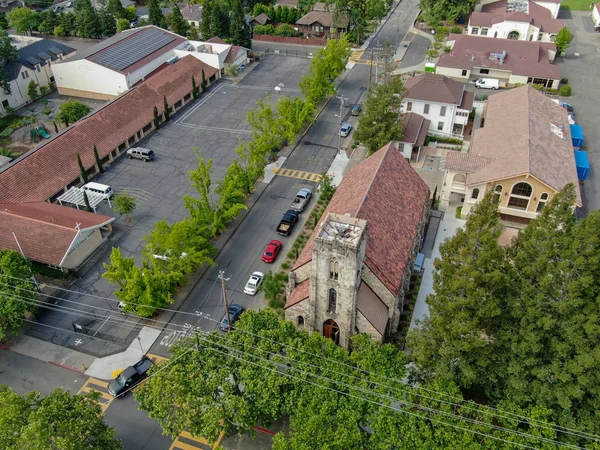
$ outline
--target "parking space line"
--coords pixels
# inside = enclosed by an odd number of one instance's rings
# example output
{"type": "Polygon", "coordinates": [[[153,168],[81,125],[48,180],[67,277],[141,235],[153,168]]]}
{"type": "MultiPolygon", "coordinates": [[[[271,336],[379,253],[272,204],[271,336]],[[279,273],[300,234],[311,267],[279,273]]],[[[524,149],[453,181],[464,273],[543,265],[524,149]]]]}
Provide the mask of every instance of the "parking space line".
{"type": "Polygon", "coordinates": [[[107,409],[114,399],[114,397],[108,393],[107,387],[109,383],[104,381],[98,380],[94,378],[89,378],[80,389],[78,392],[78,395],[88,393],[92,391],[96,391],[100,393],[100,397],[96,401],[99,405],[104,415],[107,409]]]}
{"type": "Polygon", "coordinates": [[[252,132],[247,130],[241,129],[235,129],[215,127],[205,126],[201,125],[197,125],[181,122],[175,122],[175,125],[189,128],[210,131],[214,131],[231,133],[250,134],[252,132]]]}
{"type": "Polygon", "coordinates": [[[313,173],[304,171],[300,171],[292,169],[284,169],[276,168],[271,171],[278,175],[287,177],[300,179],[309,181],[320,182],[322,177],[320,174],[313,173]]]}

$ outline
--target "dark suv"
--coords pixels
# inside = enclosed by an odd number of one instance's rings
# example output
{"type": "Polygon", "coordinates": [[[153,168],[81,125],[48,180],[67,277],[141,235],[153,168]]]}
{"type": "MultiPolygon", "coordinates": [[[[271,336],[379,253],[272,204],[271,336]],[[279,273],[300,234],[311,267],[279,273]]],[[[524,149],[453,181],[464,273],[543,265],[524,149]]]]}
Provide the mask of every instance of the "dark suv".
{"type": "Polygon", "coordinates": [[[118,397],[123,395],[145,379],[146,379],[148,375],[147,373],[154,364],[148,357],[144,356],[142,359],[132,366],[128,367],[124,370],[112,381],[108,384],[108,390],[113,396],[118,397]]]}

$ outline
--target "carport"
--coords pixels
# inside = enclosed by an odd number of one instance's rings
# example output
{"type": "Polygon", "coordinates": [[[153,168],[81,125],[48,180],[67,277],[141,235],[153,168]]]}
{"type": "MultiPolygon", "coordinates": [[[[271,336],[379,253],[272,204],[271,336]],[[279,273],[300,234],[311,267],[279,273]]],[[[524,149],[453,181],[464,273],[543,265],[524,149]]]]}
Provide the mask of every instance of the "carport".
{"type": "MultiPolygon", "coordinates": [[[[87,206],[84,199],[84,190],[80,188],[74,187],[71,188],[65,193],[58,197],[58,201],[61,206],[64,203],[75,205],[77,209],[81,209],[78,207],[86,208],[87,206]]],[[[111,208],[112,206],[109,199],[106,196],[87,191],[87,196],[89,205],[95,212],[98,205],[106,198],[111,208]]]]}

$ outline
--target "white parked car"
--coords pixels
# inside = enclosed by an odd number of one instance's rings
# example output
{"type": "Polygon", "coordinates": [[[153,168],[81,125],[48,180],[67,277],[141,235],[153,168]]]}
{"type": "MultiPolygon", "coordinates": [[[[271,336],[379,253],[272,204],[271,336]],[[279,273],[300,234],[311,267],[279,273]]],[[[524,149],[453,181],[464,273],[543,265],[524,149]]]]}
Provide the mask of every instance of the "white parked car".
{"type": "Polygon", "coordinates": [[[251,295],[255,295],[257,292],[259,287],[262,283],[264,278],[264,274],[260,272],[254,272],[249,279],[247,283],[244,288],[244,293],[251,295]]]}

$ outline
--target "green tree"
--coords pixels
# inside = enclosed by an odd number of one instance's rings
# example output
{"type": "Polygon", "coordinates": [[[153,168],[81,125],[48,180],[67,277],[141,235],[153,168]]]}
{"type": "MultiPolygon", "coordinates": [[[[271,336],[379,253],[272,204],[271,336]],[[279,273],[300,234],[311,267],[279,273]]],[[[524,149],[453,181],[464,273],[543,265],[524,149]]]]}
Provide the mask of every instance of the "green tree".
{"type": "Polygon", "coordinates": [[[1,11],[0,14],[0,29],[5,30],[9,28],[8,20],[7,20],[5,12],[1,11]]]}
{"type": "Polygon", "coordinates": [[[106,8],[115,18],[120,19],[127,19],[125,9],[122,4],[120,0],[108,0],[107,8],[106,8]]]}
{"type": "Polygon", "coordinates": [[[71,124],[76,122],[88,114],[92,110],[89,106],[77,100],[74,99],[70,99],[65,102],[59,106],[57,116],[56,114],[56,119],[64,123],[67,127],[71,124]]]}
{"type": "Polygon", "coordinates": [[[199,198],[184,195],[184,203],[190,212],[190,216],[194,222],[207,225],[211,236],[218,234],[225,229],[227,223],[235,218],[241,210],[248,208],[240,200],[245,195],[239,191],[239,187],[230,181],[219,183],[217,190],[219,194],[218,200],[214,201],[211,178],[212,172],[212,159],[205,161],[201,156],[197,148],[193,149],[198,157],[198,167],[190,172],[190,178],[193,186],[199,194],[199,198]]]}
{"type": "MultiPolygon", "coordinates": [[[[0,251],[0,297],[3,301],[0,301],[0,340],[4,339],[8,331],[17,334],[20,330],[22,326],[25,312],[35,312],[37,298],[36,291],[36,287],[32,280],[31,263],[17,252],[12,250],[5,249],[0,251]]],[[[18,239],[19,234],[19,230],[14,230],[18,239]]]]}
{"type": "Polygon", "coordinates": [[[83,450],[122,450],[122,443],[116,436],[115,429],[104,424],[101,408],[97,400],[99,396],[97,392],[80,395],[74,395],[59,388],[42,398],[39,392],[33,391],[22,397],[7,386],[0,385],[0,422],[5,430],[10,430],[10,432],[0,433],[0,447],[7,450],[28,449],[83,450]]]}
{"type": "Polygon", "coordinates": [[[8,20],[9,27],[14,29],[19,33],[30,33],[34,30],[37,23],[38,14],[26,7],[22,7],[20,8],[15,8],[8,12],[7,16],[8,20]]]}
{"type": "Polygon", "coordinates": [[[89,213],[93,212],[93,209],[90,204],[88,195],[86,191],[84,191],[83,194],[83,198],[86,209],[89,213]]]}
{"type": "Polygon", "coordinates": [[[87,171],[86,170],[83,164],[79,152],[77,155],[78,168],[79,167],[81,179],[82,179],[83,183],[87,183],[88,179],[87,171]]]}
{"type": "Polygon", "coordinates": [[[173,32],[182,36],[187,36],[189,26],[187,22],[184,20],[183,15],[178,5],[175,3],[173,6],[172,10],[171,29],[173,32]]]}
{"type": "Polygon", "coordinates": [[[97,150],[96,146],[94,144],[93,150],[94,156],[98,170],[100,173],[104,173],[104,169],[97,150]]]}
{"type": "Polygon", "coordinates": [[[78,16],[82,11],[92,9],[91,1],[87,0],[75,0],[74,3],[73,8],[75,12],[78,16]]]}
{"type": "Polygon", "coordinates": [[[13,46],[12,40],[4,30],[0,30],[0,59],[7,61],[13,61],[18,59],[18,51],[14,45],[13,46]]]}
{"type": "Polygon", "coordinates": [[[148,11],[149,15],[148,19],[150,24],[163,28],[166,26],[165,18],[159,5],[157,0],[149,0],[148,11]]]}
{"type": "Polygon", "coordinates": [[[173,108],[169,107],[166,97],[166,95],[164,95],[163,98],[163,107],[164,113],[163,113],[165,121],[168,122],[170,119],[170,113],[172,109],[173,108]]]}
{"type": "Polygon", "coordinates": [[[39,95],[38,84],[33,80],[31,80],[28,85],[28,89],[27,94],[29,97],[31,101],[32,101],[39,97],[39,95]]]}
{"type": "Polygon", "coordinates": [[[158,110],[156,106],[154,106],[153,110],[153,114],[154,118],[153,120],[155,127],[155,128],[157,131],[160,127],[160,118],[158,112],[158,110]]]}
{"type": "Polygon", "coordinates": [[[559,31],[554,41],[557,49],[557,54],[558,56],[562,55],[571,42],[573,37],[573,36],[569,31],[567,27],[562,27],[559,31]]]}
{"type": "Polygon", "coordinates": [[[219,0],[213,3],[212,9],[211,22],[210,26],[212,35],[225,39],[229,38],[230,28],[230,23],[229,10],[226,4],[223,1],[219,0]]]}
{"type": "Polygon", "coordinates": [[[197,28],[192,24],[189,24],[188,36],[189,40],[193,40],[196,41],[200,40],[199,32],[197,28]]]}
{"type": "Polygon", "coordinates": [[[119,33],[125,30],[131,29],[130,28],[130,21],[126,19],[120,18],[122,19],[118,19],[116,23],[116,32],[119,33]]]}
{"type": "Polygon", "coordinates": [[[201,92],[203,92],[205,91],[207,86],[207,82],[204,69],[203,67],[202,71],[202,75],[200,87],[201,87],[201,92]]]}
{"type": "Polygon", "coordinates": [[[194,75],[192,75],[192,93],[193,99],[196,99],[198,97],[199,93],[199,88],[197,87],[194,75]]]}
{"type": "Polygon", "coordinates": [[[232,0],[231,20],[230,29],[230,41],[234,44],[250,49],[252,44],[249,26],[246,21],[244,11],[242,5],[241,0],[232,0]]]}
{"type": "Polygon", "coordinates": [[[123,215],[130,216],[136,207],[136,199],[127,193],[120,193],[115,197],[114,202],[114,209],[118,214],[123,215]]]}
{"type": "Polygon", "coordinates": [[[202,8],[200,26],[200,36],[202,40],[207,40],[214,36],[213,31],[211,27],[212,22],[213,6],[213,0],[202,0],[202,8]]]}
{"type": "Polygon", "coordinates": [[[116,24],[116,19],[114,15],[106,9],[104,8],[99,11],[98,16],[101,32],[103,36],[110,36],[114,35],[117,31],[116,24]]]}
{"type": "Polygon", "coordinates": [[[447,19],[451,21],[456,21],[459,17],[468,15],[473,11],[479,0],[420,0],[420,6],[423,15],[429,23],[436,25],[443,19],[447,19]]]}
{"type": "Polygon", "coordinates": [[[60,24],[66,34],[64,35],[75,35],[77,27],[77,16],[72,12],[68,12],[64,14],[61,14],[59,18],[60,24]]]}
{"type": "Polygon", "coordinates": [[[76,30],[77,36],[87,38],[98,38],[102,37],[102,27],[98,15],[94,9],[90,7],[91,8],[86,8],[79,12],[76,18],[76,30]]]}
{"type": "Polygon", "coordinates": [[[295,29],[292,25],[286,24],[285,23],[277,26],[275,30],[275,35],[285,37],[292,37],[297,35],[297,33],[295,29]]]}

